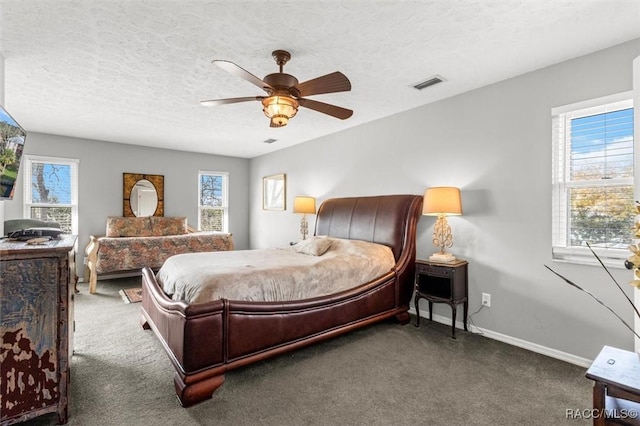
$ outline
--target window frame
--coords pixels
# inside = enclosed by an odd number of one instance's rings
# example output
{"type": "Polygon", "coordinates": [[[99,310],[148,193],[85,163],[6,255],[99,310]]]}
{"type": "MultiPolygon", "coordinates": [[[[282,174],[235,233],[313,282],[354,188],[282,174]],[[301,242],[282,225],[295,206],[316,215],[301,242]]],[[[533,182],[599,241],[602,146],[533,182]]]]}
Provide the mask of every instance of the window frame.
{"type": "Polygon", "coordinates": [[[31,218],[31,208],[55,208],[66,207],[71,208],[71,233],[78,236],[79,228],[79,207],[78,202],[79,180],[79,159],[32,155],[25,155],[23,159],[24,163],[23,176],[24,187],[23,216],[26,218],[31,218]],[[61,203],[47,203],[33,202],[32,173],[34,163],[57,164],[71,167],[70,168],[71,204],[61,203]]]}
{"type": "Polygon", "coordinates": [[[198,200],[198,230],[202,232],[201,213],[203,208],[214,210],[222,210],[223,214],[222,225],[222,231],[210,231],[213,232],[229,233],[229,215],[228,211],[229,201],[229,173],[227,172],[199,170],[197,179],[198,181],[198,194],[197,192],[198,200]],[[204,206],[200,205],[202,189],[202,176],[219,176],[223,178],[222,189],[222,207],[214,207],[204,206]]]}
{"type": "MultiPolygon", "coordinates": [[[[588,247],[570,246],[568,229],[569,225],[570,199],[569,190],[583,186],[593,187],[598,186],[610,187],[624,185],[634,186],[634,176],[626,178],[604,179],[597,182],[593,181],[571,181],[568,175],[570,168],[570,159],[568,153],[570,145],[567,141],[567,122],[573,119],[595,115],[634,107],[632,90],[612,95],[558,107],[552,109],[552,148],[553,152],[552,171],[552,261],[592,265],[599,265],[598,261],[588,247]]],[[[593,247],[594,251],[608,267],[624,268],[623,260],[630,257],[628,249],[593,247]]],[[[636,174],[635,159],[635,139],[633,149],[633,174],[636,174]]],[[[633,236],[633,229],[629,228],[629,235],[633,236]]]]}

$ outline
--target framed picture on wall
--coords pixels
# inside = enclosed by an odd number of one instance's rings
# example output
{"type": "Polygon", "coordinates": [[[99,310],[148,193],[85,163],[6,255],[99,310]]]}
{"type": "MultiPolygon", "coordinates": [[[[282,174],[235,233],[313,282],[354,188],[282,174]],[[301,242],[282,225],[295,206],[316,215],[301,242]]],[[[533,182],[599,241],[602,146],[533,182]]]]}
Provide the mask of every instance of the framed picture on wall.
{"type": "Polygon", "coordinates": [[[263,210],[286,210],[286,174],[277,174],[263,177],[263,210]]]}

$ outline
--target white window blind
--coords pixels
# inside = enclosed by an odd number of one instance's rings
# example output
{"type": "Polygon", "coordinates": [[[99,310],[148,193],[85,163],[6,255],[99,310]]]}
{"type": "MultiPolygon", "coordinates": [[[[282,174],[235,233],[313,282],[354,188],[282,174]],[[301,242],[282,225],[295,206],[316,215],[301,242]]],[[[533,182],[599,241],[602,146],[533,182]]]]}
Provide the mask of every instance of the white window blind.
{"type": "Polygon", "coordinates": [[[228,173],[222,172],[215,172],[199,171],[198,178],[199,192],[198,225],[198,229],[202,231],[209,231],[228,232],[228,173]]]}
{"type": "Polygon", "coordinates": [[[553,138],[553,155],[552,246],[553,259],[582,263],[598,263],[586,245],[591,246],[607,265],[622,267],[622,260],[630,255],[626,247],[633,242],[633,227],[635,215],[634,194],[634,150],[632,93],[628,92],[612,96],[552,109],[553,138]]]}
{"type": "Polygon", "coordinates": [[[24,217],[57,222],[66,233],[78,234],[78,168],[79,160],[63,158],[34,156],[26,155],[25,159],[24,182],[24,217]]]}

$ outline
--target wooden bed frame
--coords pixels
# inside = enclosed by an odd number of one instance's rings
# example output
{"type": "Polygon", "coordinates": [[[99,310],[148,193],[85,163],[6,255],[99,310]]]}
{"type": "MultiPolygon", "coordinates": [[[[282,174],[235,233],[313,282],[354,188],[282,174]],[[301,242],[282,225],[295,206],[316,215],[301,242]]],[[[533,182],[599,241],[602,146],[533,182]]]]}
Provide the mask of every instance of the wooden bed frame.
{"type": "Polygon", "coordinates": [[[223,299],[205,303],[193,304],[171,300],[160,287],[151,269],[143,268],[141,322],[144,329],[151,328],[161,341],[175,368],[174,381],[177,396],[181,404],[186,407],[210,398],[215,390],[223,384],[225,372],[335,336],[392,317],[405,325],[410,319],[408,311],[413,287],[416,249],[416,226],[421,213],[422,197],[415,195],[388,195],[382,196],[329,199],[322,204],[317,215],[315,234],[343,238],[376,242],[391,247],[396,260],[396,267],[384,276],[356,288],[335,294],[306,300],[287,302],[248,302],[223,299]]]}

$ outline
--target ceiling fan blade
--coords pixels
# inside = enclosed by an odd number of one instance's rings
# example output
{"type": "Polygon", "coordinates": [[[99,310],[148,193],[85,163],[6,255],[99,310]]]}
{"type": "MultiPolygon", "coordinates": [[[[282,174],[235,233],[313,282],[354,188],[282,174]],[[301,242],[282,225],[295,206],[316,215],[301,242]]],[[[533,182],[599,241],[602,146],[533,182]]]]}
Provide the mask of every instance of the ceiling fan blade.
{"type": "Polygon", "coordinates": [[[206,106],[216,106],[220,105],[236,103],[250,101],[261,101],[265,98],[261,96],[254,96],[252,97],[248,97],[230,98],[224,99],[210,100],[200,101],[201,105],[206,106]]]}
{"type": "Polygon", "coordinates": [[[348,78],[340,72],[335,72],[317,78],[300,83],[294,87],[300,92],[301,97],[319,94],[347,91],[351,91],[351,84],[348,78]]]}
{"type": "Polygon", "coordinates": [[[297,100],[299,101],[299,105],[332,116],[343,120],[348,118],[352,116],[353,112],[352,110],[347,109],[333,105],[313,100],[301,98],[297,100]]]}
{"type": "Polygon", "coordinates": [[[250,82],[251,83],[264,90],[267,91],[267,89],[274,91],[275,89],[271,86],[259,78],[232,62],[224,60],[213,60],[212,63],[225,70],[250,82]]]}

